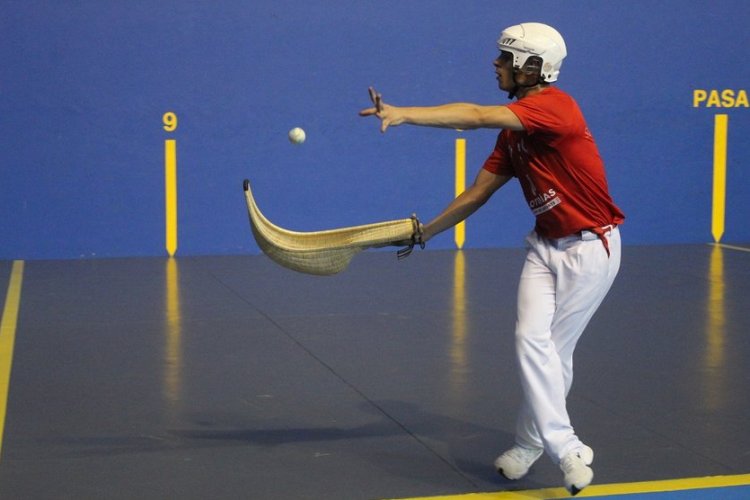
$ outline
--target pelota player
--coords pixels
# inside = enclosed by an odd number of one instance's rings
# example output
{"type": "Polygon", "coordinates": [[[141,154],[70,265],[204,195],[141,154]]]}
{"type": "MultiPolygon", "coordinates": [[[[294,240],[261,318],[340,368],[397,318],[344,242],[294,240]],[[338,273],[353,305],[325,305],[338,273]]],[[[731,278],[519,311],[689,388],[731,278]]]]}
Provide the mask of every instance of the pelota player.
{"type": "Polygon", "coordinates": [[[621,247],[618,226],[625,218],[609,195],[603,163],[577,103],[566,93],[550,84],[556,81],[567,50],[563,38],[553,27],[538,23],[525,23],[504,29],[498,41],[500,55],[494,62],[499,88],[518,100],[506,106],[483,106],[461,102],[432,107],[398,107],[385,104],[378,93],[369,89],[374,106],[359,112],[363,116],[376,115],[381,121],[381,131],[400,124],[408,124],[459,129],[501,128],[495,147],[471,186],[444,209],[438,216],[423,227],[422,243],[467,218],[513,177],[518,178],[528,205],[536,217],[535,229],[526,237],[528,249],[518,289],[516,351],[524,398],[518,415],[515,445],[495,460],[496,469],[510,480],[522,478],[544,451],[563,469],[565,487],[574,495],[593,481],[593,451],[576,436],[566,409],[566,398],[573,380],[573,352],[580,335],[607,293],[619,269],[621,247]]]}

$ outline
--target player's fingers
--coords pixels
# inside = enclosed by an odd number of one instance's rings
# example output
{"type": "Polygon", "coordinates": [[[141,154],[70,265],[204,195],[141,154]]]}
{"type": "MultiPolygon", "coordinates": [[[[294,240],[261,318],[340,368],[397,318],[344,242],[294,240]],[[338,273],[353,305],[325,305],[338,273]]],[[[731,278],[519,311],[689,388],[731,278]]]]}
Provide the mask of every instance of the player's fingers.
{"type": "Polygon", "coordinates": [[[374,105],[378,113],[383,111],[382,95],[379,93],[371,86],[368,90],[370,98],[374,105]]]}
{"type": "Polygon", "coordinates": [[[369,108],[367,108],[360,111],[359,114],[361,116],[369,116],[373,115],[377,113],[377,109],[373,107],[369,108]]]}
{"type": "Polygon", "coordinates": [[[385,133],[387,129],[389,126],[389,121],[387,120],[382,120],[381,123],[381,133],[385,133]]]}

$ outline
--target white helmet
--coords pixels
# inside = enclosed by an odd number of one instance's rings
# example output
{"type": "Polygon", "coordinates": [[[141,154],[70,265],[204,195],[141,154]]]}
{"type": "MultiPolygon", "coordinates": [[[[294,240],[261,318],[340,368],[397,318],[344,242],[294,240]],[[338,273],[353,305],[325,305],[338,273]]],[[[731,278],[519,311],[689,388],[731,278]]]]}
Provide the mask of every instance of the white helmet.
{"type": "Polygon", "coordinates": [[[541,58],[542,62],[541,76],[545,82],[553,82],[557,80],[562,62],[567,54],[565,43],[559,32],[550,26],[540,23],[521,23],[507,28],[503,30],[497,43],[499,50],[510,52],[514,57],[513,66],[519,69],[523,67],[529,57],[534,56],[541,58]]]}

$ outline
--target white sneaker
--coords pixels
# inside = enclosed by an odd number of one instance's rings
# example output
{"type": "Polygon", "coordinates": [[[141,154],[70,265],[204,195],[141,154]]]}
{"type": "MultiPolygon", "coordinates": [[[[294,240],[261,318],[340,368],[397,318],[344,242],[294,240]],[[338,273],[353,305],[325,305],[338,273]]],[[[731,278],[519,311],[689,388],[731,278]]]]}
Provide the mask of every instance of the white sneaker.
{"type": "Polygon", "coordinates": [[[589,466],[593,460],[593,450],[585,445],[583,448],[570,453],[563,458],[560,463],[560,467],[564,474],[564,478],[565,486],[572,495],[576,495],[591,483],[594,475],[593,471],[589,466]]]}
{"type": "Polygon", "coordinates": [[[541,456],[543,452],[543,448],[530,449],[517,445],[502,454],[495,460],[494,464],[497,471],[508,479],[515,480],[522,478],[527,474],[530,468],[541,456]]]}
{"type": "Polygon", "coordinates": [[[594,457],[594,453],[593,449],[586,445],[583,445],[582,449],[578,451],[580,455],[586,465],[589,466],[593,463],[594,457]]]}

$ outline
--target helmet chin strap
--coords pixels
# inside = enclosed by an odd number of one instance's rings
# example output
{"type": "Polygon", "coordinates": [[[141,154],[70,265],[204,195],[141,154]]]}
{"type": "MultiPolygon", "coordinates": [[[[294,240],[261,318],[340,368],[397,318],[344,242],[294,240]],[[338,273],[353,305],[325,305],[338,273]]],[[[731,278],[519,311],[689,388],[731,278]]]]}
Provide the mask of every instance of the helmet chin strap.
{"type": "Polygon", "coordinates": [[[520,84],[516,79],[516,75],[522,71],[519,70],[513,70],[513,79],[514,87],[510,90],[508,94],[508,98],[511,99],[515,98],[519,90],[525,89],[534,87],[542,83],[538,74],[535,83],[531,84],[520,84]]]}

